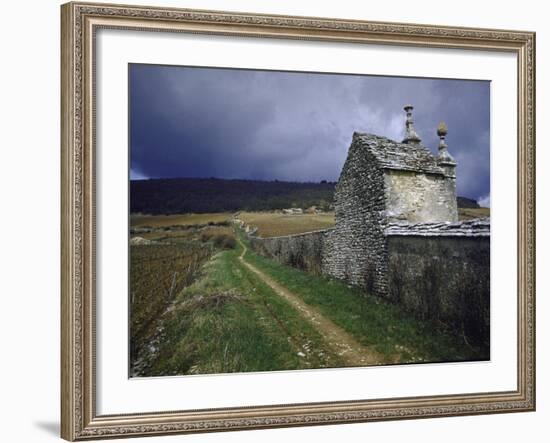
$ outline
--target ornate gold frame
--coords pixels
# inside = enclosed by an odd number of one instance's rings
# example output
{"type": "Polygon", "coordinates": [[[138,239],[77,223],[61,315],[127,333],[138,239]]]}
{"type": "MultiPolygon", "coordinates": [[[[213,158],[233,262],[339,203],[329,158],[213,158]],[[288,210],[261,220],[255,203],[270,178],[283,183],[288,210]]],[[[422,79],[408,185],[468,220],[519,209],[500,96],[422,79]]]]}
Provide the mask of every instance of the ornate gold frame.
{"type": "Polygon", "coordinates": [[[533,411],[535,407],[535,34],[531,32],[465,28],[282,16],[100,4],[68,3],[61,7],[62,143],[62,212],[61,389],[61,436],[70,441],[100,438],[325,424],[522,411],[533,411]],[[466,48],[516,53],[518,62],[518,370],[517,391],[505,392],[306,404],[99,416],[95,412],[94,335],[95,260],[94,83],[94,36],[97,28],[106,28],[195,33],[401,45],[447,48],[466,48]]]}

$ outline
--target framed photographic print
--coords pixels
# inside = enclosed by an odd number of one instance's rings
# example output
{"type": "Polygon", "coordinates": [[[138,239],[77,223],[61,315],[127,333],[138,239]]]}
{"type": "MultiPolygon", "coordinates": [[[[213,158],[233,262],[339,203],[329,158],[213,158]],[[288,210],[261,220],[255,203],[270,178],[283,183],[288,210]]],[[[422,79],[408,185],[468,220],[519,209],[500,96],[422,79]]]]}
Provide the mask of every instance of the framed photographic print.
{"type": "Polygon", "coordinates": [[[534,141],[535,34],[528,32],[97,4],[75,2],[62,5],[62,437],[71,440],[526,411],[535,409],[534,141]]]}

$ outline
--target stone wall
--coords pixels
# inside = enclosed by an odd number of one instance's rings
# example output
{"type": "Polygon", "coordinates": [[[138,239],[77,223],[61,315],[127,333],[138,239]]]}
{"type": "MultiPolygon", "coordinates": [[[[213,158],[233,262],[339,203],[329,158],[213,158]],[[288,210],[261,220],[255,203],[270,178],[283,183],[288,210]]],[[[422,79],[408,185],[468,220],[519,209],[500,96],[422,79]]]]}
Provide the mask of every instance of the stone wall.
{"type": "Polygon", "coordinates": [[[400,305],[421,319],[439,320],[446,325],[458,336],[466,336],[469,343],[489,349],[490,301],[490,230],[489,219],[455,223],[433,223],[402,225],[392,224],[386,230],[388,253],[388,279],[390,300],[400,305]]]}
{"type": "Polygon", "coordinates": [[[387,293],[385,241],[383,229],[385,202],[384,187],[384,174],[376,159],[364,145],[360,135],[355,134],[335,192],[334,200],[336,225],[334,229],[327,234],[322,266],[323,273],[366,289],[369,293],[384,297],[387,293]]]}
{"type": "Polygon", "coordinates": [[[386,214],[389,220],[405,220],[411,222],[425,222],[458,221],[455,178],[451,176],[410,171],[394,170],[385,170],[384,182],[385,180],[386,214]]]}
{"type": "Polygon", "coordinates": [[[282,264],[290,266],[318,275],[322,273],[322,258],[324,254],[325,240],[326,236],[332,230],[322,230],[306,233],[286,236],[263,238],[252,235],[248,235],[251,248],[256,252],[266,257],[271,258],[282,264]]]}
{"type": "MultiPolygon", "coordinates": [[[[385,291],[382,295],[388,300],[401,306],[421,319],[441,321],[456,335],[466,337],[469,343],[489,349],[490,270],[490,223],[488,218],[452,223],[388,223],[382,233],[383,246],[379,255],[373,259],[378,263],[383,263],[385,267],[384,275],[385,291]]],[[[254,251],[279,263],[318,275],[322,274],[331,276],[352,284],[364,287],[371,294],[381,295],[366,283],[368,275],[357,278],[360,268],[351,266],[348,261],[349,251],[341,246],[341,230],[329,229],[301,234],[266,238],[249,235],[250,246],[254,251]],[[347,274],[336,274],[343,263],[348,264],[347,274]],[[349,272],[350,268],[358,273],[349,272]]]]}

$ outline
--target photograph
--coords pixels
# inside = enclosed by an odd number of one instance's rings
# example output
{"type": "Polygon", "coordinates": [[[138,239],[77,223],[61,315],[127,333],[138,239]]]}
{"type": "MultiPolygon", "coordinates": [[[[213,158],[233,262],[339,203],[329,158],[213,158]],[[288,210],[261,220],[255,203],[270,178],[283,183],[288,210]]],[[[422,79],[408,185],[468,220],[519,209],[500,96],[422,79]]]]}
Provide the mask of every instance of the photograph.
{"type": "Polygon", "coordinates": [[[129,378],[304,370],[414,364],[489,361],[491,357],[490,313],[491,237],[491,82],[486,80],[409,77],[128,63],[128,176],[129,184],[128,231],[129,378]]]}

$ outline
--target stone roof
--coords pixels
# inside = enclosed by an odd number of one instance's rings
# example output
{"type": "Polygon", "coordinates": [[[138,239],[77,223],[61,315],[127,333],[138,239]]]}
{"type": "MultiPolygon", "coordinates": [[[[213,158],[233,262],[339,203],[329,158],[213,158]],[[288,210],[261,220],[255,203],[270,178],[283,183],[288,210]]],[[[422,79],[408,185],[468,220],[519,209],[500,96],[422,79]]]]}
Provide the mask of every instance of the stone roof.
{"type": "Polygon", "coordinates": [[[490,218],[482,218],[480,219],[473,219],[465,221],[454,222],[412,223],[401,223],[393,222],[388,224],[384,232],[386,236],[441,236],[464,237],[483,237],[490,236],[490,218]]]}
{"type": "Polygon", "coordinates": [[[399,143],[384,137],[371,134],[361,133],[354,133],[354,139],[359,141],[364,148],[368,150],[377,160],[381,167],[385,169],[406,170],[437,174],[444,174],[444,170],[438,165],[436,157],[426,148],[420,144],[412,143],[399,143]]]}

